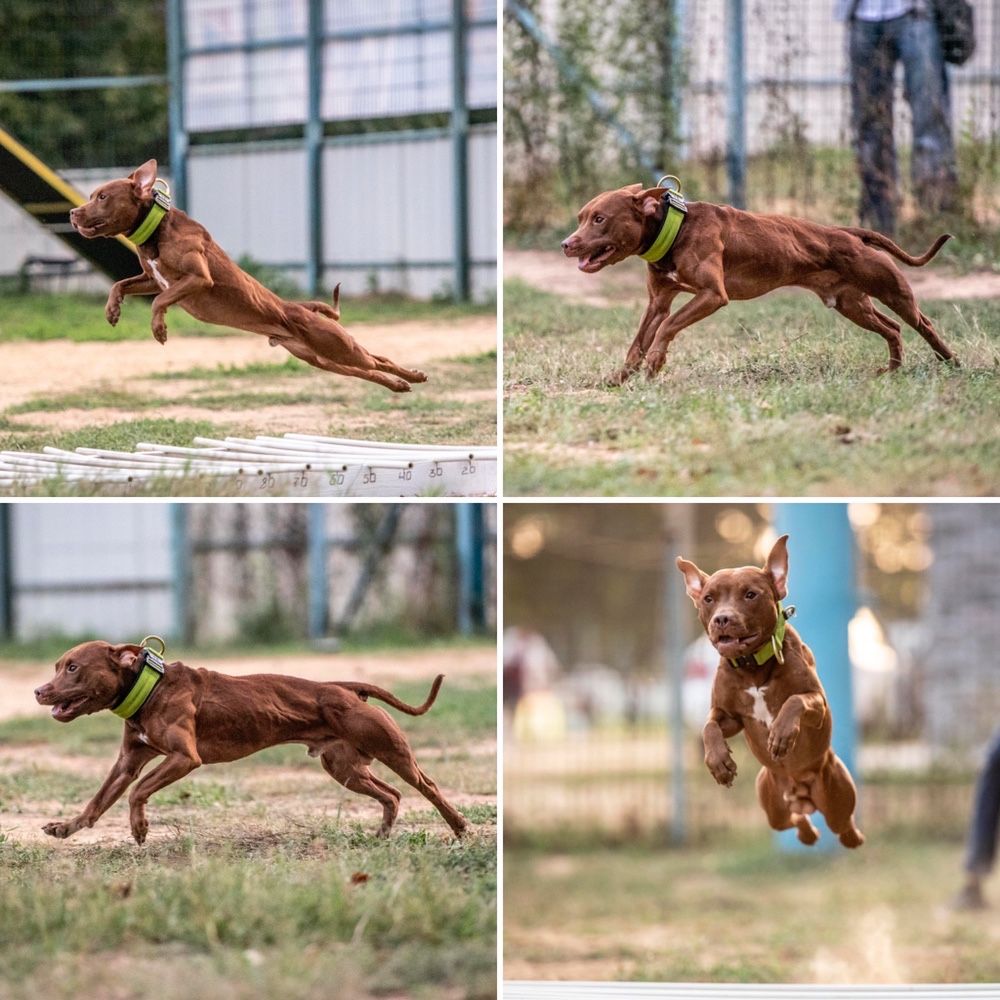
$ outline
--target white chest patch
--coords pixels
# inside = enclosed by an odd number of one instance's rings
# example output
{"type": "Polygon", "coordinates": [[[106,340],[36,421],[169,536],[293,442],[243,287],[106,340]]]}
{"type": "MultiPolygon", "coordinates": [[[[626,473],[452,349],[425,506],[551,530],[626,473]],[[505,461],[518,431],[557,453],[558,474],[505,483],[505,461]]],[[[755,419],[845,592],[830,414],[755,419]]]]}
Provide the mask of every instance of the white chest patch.
{"type": "Polygon", "coordinates": [[[138,735],[138,739],[143,743],[149,746],[149,740],[144,732],[139,731],[138,735]]]}
{"type": "Polygon", "coordinates": [[[758,688],[751,687],[746,689],[747,693],[750,694],[753,700],[752,711],[752,717],[766,727],[769,728],[773,721],[773,717],[766,703],[764,696],[766,690],[766,686],[758,688]]]}
{"type": "Polygon", "coordinates": [[[165,277],[160,272],[157,264],[154,260],[149,260],[148,263],[154,278],[161,288],[165,290],[169,288],[169,283],[165,277]]]}

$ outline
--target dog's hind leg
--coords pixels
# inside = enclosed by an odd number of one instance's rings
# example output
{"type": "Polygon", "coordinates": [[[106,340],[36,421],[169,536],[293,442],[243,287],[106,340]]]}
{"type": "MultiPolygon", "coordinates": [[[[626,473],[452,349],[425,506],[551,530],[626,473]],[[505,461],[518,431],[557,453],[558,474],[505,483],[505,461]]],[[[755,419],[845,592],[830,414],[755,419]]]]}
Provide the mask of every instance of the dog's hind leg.
{"type": "Polygon", "coordinates": [[[387,837],[398,814],[401,795],[399,791],[375,776],[370,770],[371,758],[364,756],[343,740],[325,745],[320,755],[321,764],[330,776],[351,791],[372,797],[381,803],[383,808],[383,817],[378,836],[387,837]]]}
{"type": "Polygon", "coordinates": [[[296,357],[315,367],[337,374],[364,379],[381,385],[395,392],[410,392],[410,385],[405,379],[381,372],[378,368],[361,368],[334,362],[319,354],[308,345],[293,337],[284,336],[272,338],[273,342],[283,347],[296,357]]]}
{"type": "Polygon", "coordinates": [[[398,376],[412,383],[421,383],[427,381],[427,375],[423,372],[419,370],[413,370],[405,368],[397,364],[390,359],[382,356],[372,355],[377,363],[379,370],[387,372],[398,376]]]}
{"type": "Polygon", "coordinates": [[[845,765],[831,750],[829,756],[813,786],[813,798],[818,809],[824,816],[831,831],[838,836],[844,847],[853,848],[861,846],[865,839],[854,823],[854,812],[857,798],[855,785],[845,765]]]}
{"type": "Polygon", "coordinates": [[[879,374],[896,370],[901,366],[903,355],[903,345],[900,325],[876,309],[868,296],[854,289],[840,292],[833,301],[833,307],[849,320],[863,328],[877,333],[887,341],[889,352],[889,364],[884,368],[879,370],[879,374]]]}
{"type": "Polygon", "coordinates": [[[398,746],[384,748],[376,753],[377,758],[416,789],[434,805],[451,828],[457,837],[461,837],[467,829],[468,824],[466,820],[444,797],[435,783],[417,764],[411,751],[398,746]]]}
{"type": "Polygon", "coordinates": [[[912,291],[905,281],[901,281],[896,288],[890,291],[871,292],[872,294],[901,317],[909,325],[918,332],[932,348],[939,359],[943,361],[949,361],[958,368],[960,364],[954,353],[941,339],[929,318],[920,311],[912,291]]]}
{"type": "Polygon", "coordinates": [[[756,789],[759,802],[766,814],[770,827],[778,831],[797,828],[799,841],[807,845],[813,845],[819,838],[819,832],[805,812],[793,812],[783,791],[768,768],[762,767],[757,776],[756,789]]]}

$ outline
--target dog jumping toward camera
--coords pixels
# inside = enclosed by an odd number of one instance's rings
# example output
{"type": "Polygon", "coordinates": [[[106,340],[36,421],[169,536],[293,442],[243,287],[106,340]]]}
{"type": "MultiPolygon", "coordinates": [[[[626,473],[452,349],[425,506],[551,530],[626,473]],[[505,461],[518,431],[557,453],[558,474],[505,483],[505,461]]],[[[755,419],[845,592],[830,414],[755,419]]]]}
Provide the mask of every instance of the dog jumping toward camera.
{"type": "Polygon", "coordinates": [[[418,765],[404,733],[387,712],[366,702],[374,697],[409,715],[423,715],[433,705],[444,677],[438,674],[423,705],[411,707],[380,687],[362,682],[318,682],[277,674],[230,676],[205,669],[193,669],[179,662],[165,664],[144,645],[87,641],[69,650],[57,661],[54,679],[34,690],[37,703],[52,707],[52,718],[64,723],[108,708],[125,720],[123,740],[117,761],[96,795],[73,820],[49,822],[42,830],[55,838],[65,838],[95,823],[138,777],[149,762],[160,755],[165,759],[137,782],[129,797],[131,830],[136,843],[143,844],[149,831],[145,807],[151,795],[204,765],[237,760],[276,744],[303,743],[333,779],[349,790],[375,798],[384,808],[379,836],[388,836],[398,813],[401,793],[369,770],[374,759],[380,761],[415,788],[434,805],[458,838],[467,830],[468,822],[444,797],[436,784],[418,765]]]}
{"type": "Polygon", "coordinates": [[[663,368],[671,341],[684,329],[713,314],[732,300],[750,300],[780,287],[799,286],[815,293],[825,304],[864,329],[877,333],[888,345],[889,361],[879,374],[899,369],[903,356],[901,325],[874,306],[874,298],[896,313],[925,339],[940,360],[959,364],[952,350],[942,341],[929,318],[920,311],[909,283],[891,257],[913,267],[925,266],[951,237],[943,234],[919,257],[911,256],[882,234],[862,228],[828,226],[788,216],[759,214],[721,205],[682,200],[679,184],[674,188],[661,186],[645,189],[640,183],[602,193],[587,203],[578,214],[578,228],[560,244],[566,257],[577,258],[579,270],[592,274],[635,255],[647,261],[648,304],[622,368],[605,380],[607,386],[621,386],[643,366],[651,379],[663,368]],[[694,296],[673,314],[670,307],[682,291],[694,296]]]}
{"type": "Polygon", "coordinates": [[[124,236],[134,244],[143,273],[112,285],[104,313],[111,326],[118,324],[123,298],[128,295],[153,295],[151,332],[159,344],[167,343],[166,310],[175,303],[199,320],[268,336],[271,345],[284,347],[289,353],[317,368],[374,382],[396,392],[410,392],[410,384],[427,381],[423,372],[402,367],[391,360],[368,352],[340,324],[339,285],[332,305],[322,302],[293,302],[282,299],[236,265],[215,242],[205,228],[170,203],[167,185],[157,178],[157,161],[150,159],[126,178],[111,181],[96,189],[88,202],[70,211],[71,225],[85,238],[124,236]]]}
{"type": "Polygon", "coordinates": [[[819,811],[845,848],[858,848],[865,840],[855,824],[856,789],[850,773],[831,747],[832,718],[810,649],[786,620],[791,614],[780,606],[787,593],[787,534],[776,541],[763,567],[722,569],[709,576],[685,558],[675,560],[706,633],[721,657],[714,680],[710,711],[703,732],[705,763],[718,784],[731,787],[738,771],[726,740],[742,731],[752,753],[762,765],[756,780],[757,797],[774,830],[797,829],[798,840],[807,845],[815,844],[820,834],[808,816],[819,811]]]}

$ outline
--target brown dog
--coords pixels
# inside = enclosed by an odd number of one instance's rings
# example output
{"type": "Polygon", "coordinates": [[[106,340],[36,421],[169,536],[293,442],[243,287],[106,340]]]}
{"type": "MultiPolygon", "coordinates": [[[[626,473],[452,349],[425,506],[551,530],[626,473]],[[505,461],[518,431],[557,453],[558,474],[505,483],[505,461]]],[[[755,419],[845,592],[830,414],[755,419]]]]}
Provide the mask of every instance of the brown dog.
{"type": "Polygon", "coordinates": [[[272,346],[279,345],[310,365],[338,374],[352,376],[375,382],[397,392],[410,391],[410,383],[427,381],[423,372],[403,368],[389,359],[369,353],[340,324],[337,292],[332,306],[322,302],[291,302],[281,299],[239,268],[214,241],[205,228],[177,208],[170,208],[151,234],[144,239],[137,234],[157,203],[157,162],[150,159],[126,178],[112,181],[96,189],[88,202],[70,211],[71,223],[84,238],[107,237],[130,234],[136,238],[142,274],[113,284],[104,310],[109,324],[117,325],[124,296],[157,294],[152,305],[152,334],[161,345],[167,341],[166,309],[174,303],[204,322],[233,327],[267,336],[272,346]]]}
{"type": "MultiPolygon", "coordinates": [[[[788,216],[759,214],[708,203],[691,202],[673,244],[662,259],[647,264],[648,305],[622,368],[607,380],[608,385],[621,385],[645,363],[646,374],[653,378],[664,365],[669,345],[680,331],[717,311],[732,299],[748,300],[784,286],[803,286],[854,323],[885,338],[889,349],[889,363],[881,372],[896,370],[903,360],[901,326],[872,305],[877,298],[922,335],[940,359],[959,364],[916,303],[911,287],[887,254],[911,266],[924,266],[951,236],[941,235],[924,255],[913,258],[885,236],[867,229],[826,226],[788,216]],[[669,310],[681,291],[694,294],[674,315],[669,310]]],[[[647,189],[637,184],[598,195],[580,210],[578,229],[561,244],[566,256],[579,259],[579,268],[589,274],[651,249],[663,225],[666,211],[663,186],[647,189]]]]}
{"type": "Polygon", "coordinates": [[[818,810],[845,847],[859,847],[865,840],[853,821],[857,790],[847,769],[830,747],[832,720],[811,652],[786,620],[779,603],[786,595],[788,560],[785,535],[775,543],[764,566],[720,570],[709,577],[691,562],[678,557],[677,563],[704,628],[721,657],[714,682],[711,708],[703,733],[706,765],[718,783],[729,788],[736,777],[736,766],[726,740],[743,730],[748,746],[762,766],[756,781],[757,796],[772,828],[782,830],[797,827],[799,841],[813,845],[820,835],[808,816],[818,810]]]}
{"type": "MultiPolygon", "coordinates": [[[[303,743],[311,756],[318,756],[325,770],[344,787],[376,799],[384,807],[380,836],[388,834],[398,813],[400,793],[369,770],[373,758],[382,762],[424,795],[440,812],[457,837],[463,835],[468,821],[445,799],[434,782],[419,768],[404,733],[386,712],[365,702],[370,695],[409,715],[423,715],[433,704],[444,676],[436,677],[427,700],[419,707],[409,706],[378,686],[357,682],[318,683],[283,675],[263,674],[233,677],[175,662],[169,664],[141,707],[126,720],[120,755],[100,790],[75,819],[46,824],[44,832],[65,839],[83,827],[92,827],[155,756],[166,758],[137,784],[130,795],[130,824],[135,841],[143,844],[149,827],[144,806],[153,793],[187,775],[200,765],[238,760],[267,747],[285,743],[303,743]]],[[[146,652],[138,645],[90,641],[72,648],[58,660],[54,679],[34,691],[38,703],[53,706],[52,717],[62,722],[123,704],[139,681],[146,652]]]]}

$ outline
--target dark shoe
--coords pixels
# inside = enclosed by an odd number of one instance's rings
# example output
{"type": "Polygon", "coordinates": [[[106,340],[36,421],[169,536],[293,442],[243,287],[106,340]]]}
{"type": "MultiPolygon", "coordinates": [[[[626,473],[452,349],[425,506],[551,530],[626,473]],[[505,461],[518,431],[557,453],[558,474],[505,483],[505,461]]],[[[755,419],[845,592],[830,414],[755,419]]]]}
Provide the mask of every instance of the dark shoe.
{"type": "Polygon", "coordinates": [[[951,908],[958,911],[974,911],[987,909],[988,905],[983,896],[979,883],[970,883],[966,884],[952,900],[950,904],[951,908]]]}

